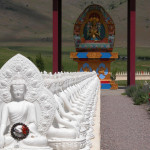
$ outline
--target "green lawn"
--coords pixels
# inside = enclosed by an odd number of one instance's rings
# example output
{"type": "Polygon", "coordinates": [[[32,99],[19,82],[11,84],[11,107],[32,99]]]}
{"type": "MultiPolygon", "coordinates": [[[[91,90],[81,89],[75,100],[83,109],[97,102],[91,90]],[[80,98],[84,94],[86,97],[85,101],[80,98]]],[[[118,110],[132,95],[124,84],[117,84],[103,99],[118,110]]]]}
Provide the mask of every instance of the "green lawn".
{"type": "MultiPolygon", "coordinates": [[[[2,67],[5,62],[13,56],[19,53],[22,54],[27,57],[31,57],[35,62],[36,54],[37,56],[40,52],[44,61],[45,66],[45,70],[49,72],[50,71],[52,71],[52,48],[50,47],[31,47],[15,46],[10,46],[8,47],[0,47],[0,68],[2,67]]],[[[62,60],[63,71],[77,71],[77,63],[71,60],[70,57],[70,53],[72,49],[63,47],[63,51],[62,60]]]]}
{"type": "MultiPolygon", "coordinates": [[[[114,81],[120,86],[127,86],[127,81],[123,80],[124,81],[114,81]]],[[[136,80],[136,85],[143,85],[145,81],[146,80],[136,80]]],[[[147,81],[150,85],[150,81],[148,80],[147,81]]]]}
{"type": "MultiPolygon", "coordinates": [[[[52,71],[52,47],[48,46],[40,46],[36,47],[26,46],[10,46],[6,47],[0,47],[0,67],[10,58],[16,54],[18,53],[22,54],[27,57],[30,56],[34,61],[37,54],[41,53],[42,57],[44,60],[45,66],[45,70],[49,72],[50,71],[52,71]]],[[[62,62],[63,70],[66,71],[77,71],[77,63],[73,61],[73,60],[69,58],[70,54],[70,52],[75,52],[75,48],[70,46],[64,46],[62,49],[62,62]]],[[[113,62],[112,61],[111,68],[113,70],[117,70],[118,72],[127,70],[127,61],[125,60],[117,60],[113,62]]],[[[137,59],[136,62],[136,71],[150,71],[150,60],[141,60],[137,59]]],[[[150,48],[137,48],[136,51],[136,58],[141,57],[150,57],[150,48]]],[[[125,48],[119,48],[119,47],[114,49],[114,52],[119,52],[117,53],[121,56],[126,56],[127,54],[127,49],[125,48]]]]}
{"type": "Polygon", "coordinates": [[[43,47],[45,48],[41,47],[42,48],[38,47],[18,47],[20,46],[16,47],[15,46],[13,47],[0,47],[0,67],[9,59],[13,56],[19,53],[22,54],[27,57],[31,57],[34,61],[37,54],[38,55],[40,53],[41,53],[44,60],[45,66],[45,70],[50,71],[52,70],[52,54],[49,49],[51,48],[49,47],[43,47]]]}
{"type": "MultiPolygon", "coordinates": [[[[137,47],[136,50],[136,57],[140,57],[138,56],[145,57],[150,57],[150,47],[137,47]]],[[[118,48],[114,48],[114,52],[118,52],[119,55],[123,56],[127,56],[127,48],[116,47],[118,48]]]]}

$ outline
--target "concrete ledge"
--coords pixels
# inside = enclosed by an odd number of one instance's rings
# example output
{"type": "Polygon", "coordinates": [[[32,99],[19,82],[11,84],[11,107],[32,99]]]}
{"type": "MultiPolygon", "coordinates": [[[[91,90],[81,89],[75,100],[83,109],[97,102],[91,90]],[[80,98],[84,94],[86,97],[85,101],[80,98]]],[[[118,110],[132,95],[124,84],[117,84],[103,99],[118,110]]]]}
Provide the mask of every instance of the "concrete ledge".
{"type": "Polygon", "coordinates": [[[95,116],[94,121],[95,125],[93,126],[94,132],[94,134],[95,138],[91,140],[92,144],[92,146],[91,150],[100,150],[101,144],[100,145],[101,140],[100,125],[100,120],[101,106],[101,99],[100,94],[101,96],[101,90],[99,90],[99,94],[97,95],[99,95],[97,104],[96,113],[96,118],[95,116]]]}

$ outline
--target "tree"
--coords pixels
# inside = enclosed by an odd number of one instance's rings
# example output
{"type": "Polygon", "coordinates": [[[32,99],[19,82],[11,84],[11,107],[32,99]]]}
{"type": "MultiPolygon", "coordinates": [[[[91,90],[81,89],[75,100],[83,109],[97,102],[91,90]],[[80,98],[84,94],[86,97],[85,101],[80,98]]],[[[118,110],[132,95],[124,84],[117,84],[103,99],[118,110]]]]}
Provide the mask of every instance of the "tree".
{"type": "Polygon", "coordinates": [[[113,68],[111,73],[111,77],[109,77],[113,80],[117,79],[116,78],[117,68],[113,68]]]}
{"type": "Polygon", "coordinates": [[[32,58],[33,57],[28,56],[27,58],[34,63],[34,62],[32,58]]]}
{"type": "Polygon", "coordinates": [[[36,60],[35,61],[36,65],[41,72],[45,70],[44,62],[42,58],[41,53],[36,56],[36,60]]]}

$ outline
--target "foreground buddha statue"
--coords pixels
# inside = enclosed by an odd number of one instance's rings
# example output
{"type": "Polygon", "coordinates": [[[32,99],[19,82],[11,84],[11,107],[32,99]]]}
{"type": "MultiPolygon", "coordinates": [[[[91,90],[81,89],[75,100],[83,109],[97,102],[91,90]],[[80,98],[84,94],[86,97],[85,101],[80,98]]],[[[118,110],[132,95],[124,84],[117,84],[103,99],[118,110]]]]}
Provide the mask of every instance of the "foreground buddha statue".
{"type": "MultiPolygon", "coordinates": [[[[40,147],[46,147],[47,145],[47,140],[46,136],[41,136],[37,130],[36,122],[37,124],[36,116],[36,112],[34,104],[29,102],[25,100],[25,96],[27,89],[25,82],[21,77],[21,76],[18,75],[12,82],[10,87],[11,99],[12,101],[9,103],[5,104],[5,105],[2,112],[2,116],[0,134],[0,146],[1,148],[6,147],[14,147],[14,144],[15,140],[10,135],[10,133],[7,133],[9,134],[5,135],[7,125],[7,121],[9,118],[10,126],[11,127],[15,124],[20,122],[25,124],[28,126],[30,133],[27,138],[23,140],[20,143],[22,148],[23,147],[29,147],[33,146],[40,147]]],[[[10,130],[12,129],[9,129],[9,132],[11,131],[10,130]]]]}
{"type": "MultiPolygon", "coordinates": [[[[27,59],[21,55],[17,55],[8,61],[2,68],[0,74],[0,97],[1,97],[0,101],[3,102],[3,106],[0,112],[1,116],[0,120],[0,148],[3,150],[7,149],[8,150],[14,150],[18,148],[22,150],[52,150],[48,145],[48,141],[46,135],[47,132],[53,121],[55,114],[56,109],[53,96],[45,87],[40,73],[36,67],[27,59]],[[24,139],[17,141],[11,134],[11,127],[19,123],[23,123],[28,127],[29,131],[29,135],[24,139]]],[[[18,127],[18,131],[20,130],[18,127]]]]}

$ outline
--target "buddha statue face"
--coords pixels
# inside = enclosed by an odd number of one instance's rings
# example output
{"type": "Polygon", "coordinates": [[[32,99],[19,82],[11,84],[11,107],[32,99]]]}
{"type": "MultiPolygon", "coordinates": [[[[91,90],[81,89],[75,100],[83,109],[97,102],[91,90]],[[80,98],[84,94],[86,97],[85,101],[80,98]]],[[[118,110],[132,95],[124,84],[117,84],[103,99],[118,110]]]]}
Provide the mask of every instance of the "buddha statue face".
{"type": "Polygon", "coordinates": [[[13,84],[12,86],[11,84],[10,92],[13,100],[18,101],[24,100],[24,98],[26,91],[26,86],[23,84],[13,84]]]}
{"type": "Polygon", "coordinates": [[[26,86],[26,82],[25,81],[19,73],[14,77],[14,78],[11,83],[10,87],[10,91],[12,98],[13,101],[20,101],[24,100],[24,96],[25,96],[27,90],[26,86]]]}

